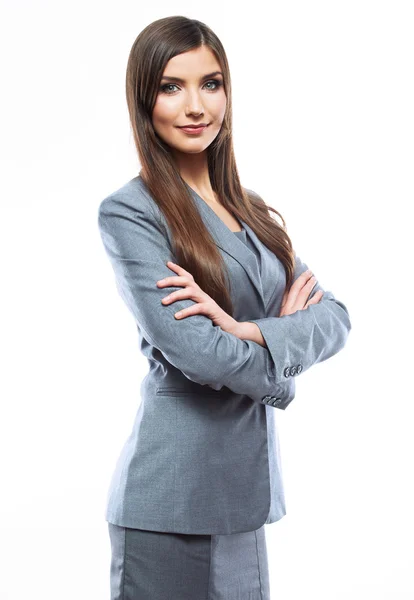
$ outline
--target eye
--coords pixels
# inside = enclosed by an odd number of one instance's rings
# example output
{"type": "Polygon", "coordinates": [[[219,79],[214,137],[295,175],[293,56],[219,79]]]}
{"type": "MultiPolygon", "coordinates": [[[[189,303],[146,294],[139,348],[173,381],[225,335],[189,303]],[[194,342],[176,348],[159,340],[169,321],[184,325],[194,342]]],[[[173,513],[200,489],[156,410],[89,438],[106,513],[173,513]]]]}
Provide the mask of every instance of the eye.
{"type": "Polygon", "coordinates": [[[165,84],[161,86],[160,87],[160,91],[164,92],[168,94],[171,92],[166,90],[168,89],[166,88],[177,87],[176,84],[165,84]]]}
{"type": "MultiPolygon", "coordinates": [[[[215,90],[219,88],[222,84],[222,82],[221,81],[217,79],[214,79],[209,81],[204,85],[208,85],[206,84],[211,83],[216,84],[214,85],[217,86],[212,89],[215,90]]],[[[209,89],[211,89],[210,87],[209,89]]]]}
{"type": "MultiPolygon", "coordinates": [[[[206,86],[211,83],[215,84],[215,87],[211,88],[212,87],[206,88],[210,91],[215,91],[220,88],[223,84],[223,82],[217,79],[214,79],[210,80],[204,84],[206,86]]],[[[175,84],[169,83],[171,84],[165,84],[160,86],[160,91],[165,93],[169,95],[173,94],[175,90],[170,90],[167,88],[175,87],[179,87],[175,84]]]]}

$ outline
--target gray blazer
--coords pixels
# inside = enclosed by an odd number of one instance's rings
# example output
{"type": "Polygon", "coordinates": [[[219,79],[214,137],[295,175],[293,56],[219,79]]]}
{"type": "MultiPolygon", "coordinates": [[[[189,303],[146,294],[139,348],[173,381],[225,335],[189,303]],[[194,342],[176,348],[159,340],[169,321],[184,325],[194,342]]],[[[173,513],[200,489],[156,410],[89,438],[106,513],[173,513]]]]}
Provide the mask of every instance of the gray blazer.
{"type": "MultiPolygon", "coordinates": [[[[247,223],[241,221],[260,253],[261,270],[254,254],[224,223],[201,197],[188,186],[198,210],[221,252],[229,272],[235,320],[256,322],[267,344],[267,349],[252,341],[242,340],[216,326],[206,315],[195,315],[179,320],[173,316],[178,310],[194,305],[194,300],[186,299],[163,305],[161,301],[169,293],[183,287],[157,287],[157,280],[177,274],[166,266],[168,260],[178,262],[171,249],[171,234],[166,221],[141,177],[137,176],[101,201],[98,212],[98,225],[104,247],[112,265],[118,291],[134,318],[138,331],[141,352],[147,357],[150,369],[140,385],[141,399],[132,430],[119,456],[108,492],[105,520],[117,525],[157,531],[193,534],[227,534],[256,530],[265,523],[274,523],[286,514],[279,446],[275,420],[275,409],[285,409],[295,397],[295,377],[344,348],[351,326],[348,309],[328,290],[319,303],[289,315],[278,317],[286,282],[285,271],[279,259],[262,244],[247,223]]],[[[296,256],[295,279],[309,267],[296,256]]],[[[322,287],[317,282],[311,295],[322,287]]]]}

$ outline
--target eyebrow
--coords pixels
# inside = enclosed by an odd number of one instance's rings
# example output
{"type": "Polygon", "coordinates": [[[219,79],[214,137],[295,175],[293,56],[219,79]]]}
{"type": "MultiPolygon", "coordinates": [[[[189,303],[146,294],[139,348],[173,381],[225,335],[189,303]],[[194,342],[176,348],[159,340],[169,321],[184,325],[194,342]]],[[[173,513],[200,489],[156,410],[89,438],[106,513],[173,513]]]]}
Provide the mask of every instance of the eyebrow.
{"type": "MultiPolygon", "coordinates": [[[[186,81],[181,78],[177,77],[166,76],[162,76],[161,80],[165,79],[171,81],[177,81],[181,83],[186,83],[184,82],[186,81]]],[[[199,79],[202,80],[218,75],[222,75],[223,76],[222,72],[218,71],[217,71],[210,73],[203,76],[199,79]]]]}

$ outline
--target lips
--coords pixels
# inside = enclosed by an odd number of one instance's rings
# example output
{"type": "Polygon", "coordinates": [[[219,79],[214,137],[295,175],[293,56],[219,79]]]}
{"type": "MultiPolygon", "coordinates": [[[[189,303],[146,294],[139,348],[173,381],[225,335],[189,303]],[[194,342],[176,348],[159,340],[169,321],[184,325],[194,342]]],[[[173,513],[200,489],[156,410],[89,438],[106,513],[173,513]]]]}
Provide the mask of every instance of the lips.
{"type": "Polygon", "coordinates": [[[207,125],[195,126],[182,126],[178,128],[181,128],[183,133],[188,136],[199,136],[203,134],[205,129],[208,127],[208,123],[207,125]]]}
{"type": "Polygon", "coordinates": [[[179,128],[192,129],[198,129],[204,127],[206,127],[210,124],[200,124],[198,125],[191,125],[179,126],[179,128]]]}

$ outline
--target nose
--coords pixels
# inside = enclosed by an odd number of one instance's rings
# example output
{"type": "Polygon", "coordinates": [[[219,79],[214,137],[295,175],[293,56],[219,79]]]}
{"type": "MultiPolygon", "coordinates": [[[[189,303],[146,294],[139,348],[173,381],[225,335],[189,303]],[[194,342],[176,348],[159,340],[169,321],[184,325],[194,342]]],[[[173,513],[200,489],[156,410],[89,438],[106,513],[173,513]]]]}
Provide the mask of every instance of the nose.
{"type": "Polygon", "coordinates": [[[191,92],[190,90],[187,97],[187,104],[186,109],[188,114],[189,113],[196,115],[202,114],[204,111],[200,96],[197,91],[191,92]]]}

